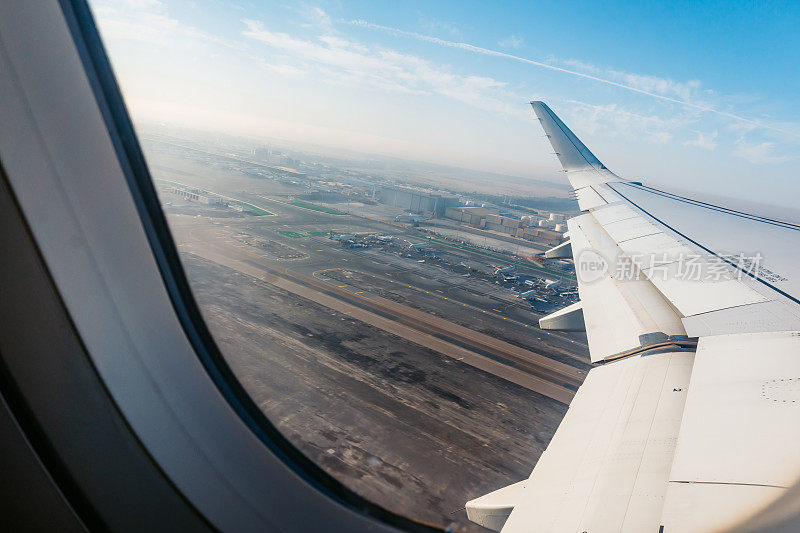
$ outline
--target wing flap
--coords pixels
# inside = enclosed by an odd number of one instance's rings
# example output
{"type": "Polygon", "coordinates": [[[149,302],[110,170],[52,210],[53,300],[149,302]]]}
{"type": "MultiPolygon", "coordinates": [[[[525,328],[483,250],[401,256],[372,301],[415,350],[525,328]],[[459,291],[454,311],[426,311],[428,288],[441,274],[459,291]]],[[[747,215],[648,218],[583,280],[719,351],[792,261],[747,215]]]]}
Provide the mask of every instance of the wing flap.
{"type": "Polygon", "coordinates": [[[675,461],[671,476],[671,481],[781,486],[787,487],[794,483],[800,474],[800,457],[795,446],[785,444],[800,442],[800,332],[779,332],[715,336],[700,339],[675,461]]]}
{"type": "Polygon", "coordinates": [[[664,532],[706,533],[727,531],[743,522],[757,510],[762,509],[783,495],[784,489],[772,487],[744,485],[707,485],[696,483],[670,483],[666,493],[662,521],[664,532]]]}
{"type": "Polygon", "coordinates": [[[503,532],[657,531],[663,500],[694,355],[691,351],[643,357],[637,356],[591,370],[548,447],[535,467],[519,501],[506,522],[503,532]],[[631,501],[638,502],[635,509],[628,506],[631,501]]]}
{"type": "Polygon", "coordinates": [[[744,520],[780,497],[800,476],[800,458],[795,445],[800,439],[800,332],[779,332],[731,335],[701,338],[698,346],[679,434],[662,520],[666,531],[701,531],[718,530],[744,520]]]}

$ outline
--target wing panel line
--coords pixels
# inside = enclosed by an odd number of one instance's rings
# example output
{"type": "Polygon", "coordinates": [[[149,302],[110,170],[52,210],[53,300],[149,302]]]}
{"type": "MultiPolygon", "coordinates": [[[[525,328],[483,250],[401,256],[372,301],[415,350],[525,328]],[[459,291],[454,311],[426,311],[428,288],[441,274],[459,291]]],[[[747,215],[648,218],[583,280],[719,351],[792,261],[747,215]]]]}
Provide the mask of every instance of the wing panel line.
{"type": "MultiPolygon", "coordinates": [[[[620,182],[626,185],[641,189],[656,195],[691,205],[739,217],[796,231],[800,231],[800,225],[767,218],[738,211],[676,195],[650,187],[642,185],[638,186],[623,182],[620,182]]],[[[614,190],[622,195],[621,192],[614,190]]]]}
{"type": "MultiPolygon", "coordinates": [[[[721,260],[732,267],[736,270],[741,272],[792,301],[800,305],[800,300],[759,277],[740,268],[732,262],[726,259],[715,252],[674,228],[657,217],[634,202],[623,193],[618,190],[610,183],[606,183],[610,187],[632,205],[633,205],[661,224],[690,242],[721,260]]],[[[771,222],[761,221],[763,222],[778,225],[771,222]]]]}

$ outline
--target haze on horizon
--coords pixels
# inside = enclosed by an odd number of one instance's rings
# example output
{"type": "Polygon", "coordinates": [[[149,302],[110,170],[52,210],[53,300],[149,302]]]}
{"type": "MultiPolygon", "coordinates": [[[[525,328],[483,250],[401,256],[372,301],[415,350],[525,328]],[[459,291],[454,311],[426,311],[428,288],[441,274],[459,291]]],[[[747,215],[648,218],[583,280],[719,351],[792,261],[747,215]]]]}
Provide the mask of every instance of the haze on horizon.
{"type": "Polygon", "coordinates": [[[527,101],[545,100],[608,167],[623,177],[646,180],[649,184],[792,207],[800,193],[796,172],[800,134],[798,55],[798,37],[790,24],[799,7],[790,4],[767,6],[612,6],[508,5],[501,8],[478,4],[416,3],[380,7],[367,2],[320,2],[298,6],[268,2],[223,3],[212,0],[92,0],[92,6],[131,112],[136,122],[155,122],[254,138],[275,138],[351,151],[563,183],[556,158],[540,132],[527,101]]]}

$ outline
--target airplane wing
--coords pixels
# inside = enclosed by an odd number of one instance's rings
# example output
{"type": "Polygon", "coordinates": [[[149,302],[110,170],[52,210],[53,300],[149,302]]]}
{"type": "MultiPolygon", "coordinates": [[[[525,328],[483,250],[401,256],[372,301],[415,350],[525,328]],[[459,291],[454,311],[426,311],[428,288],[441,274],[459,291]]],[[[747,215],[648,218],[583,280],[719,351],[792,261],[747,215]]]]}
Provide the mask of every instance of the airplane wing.
{"type": "Polygon", "coordinates": [[[569,241],[550,252],[550,257],[573,255],[578,279],[580,302],[540,320],[541,328],[586,331],[592,361],[600,365],[590,371],[553,438],[529,478],[466,503],[469,518],[497,532],[690,532],[717,531],[741,523],[782,496],[800,475],[800,323],[800,226],[700,202],[620,178],[606,168],[542,101],[531,104],[577,196],[582,214],[568,221],[569,241]]]}

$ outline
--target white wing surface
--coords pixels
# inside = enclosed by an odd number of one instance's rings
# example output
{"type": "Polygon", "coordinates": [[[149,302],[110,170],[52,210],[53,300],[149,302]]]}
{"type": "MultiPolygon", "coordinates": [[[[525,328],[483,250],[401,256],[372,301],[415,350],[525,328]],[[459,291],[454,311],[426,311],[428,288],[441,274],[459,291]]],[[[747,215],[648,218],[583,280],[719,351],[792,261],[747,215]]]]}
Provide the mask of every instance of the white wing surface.
{"type": "Polygon", "coordinates": [[[570,243],[579,284],[580,306],[541,319],[542,328],[556,329],[569,322],[574,330],[575,313],[581,313],[593,362],[603,365],[590,371],[551,442],[528,479],[466,503],[469,518],[490,528],[507,532],[642,532],[665,533],[718,531],[744,521],[781,496],[800,476],[800,311],[800,226],[696,201],[618,177],[606,168],[543,102],[531,104],[575,191],[582,214],[568,221],[570,243]]]}

